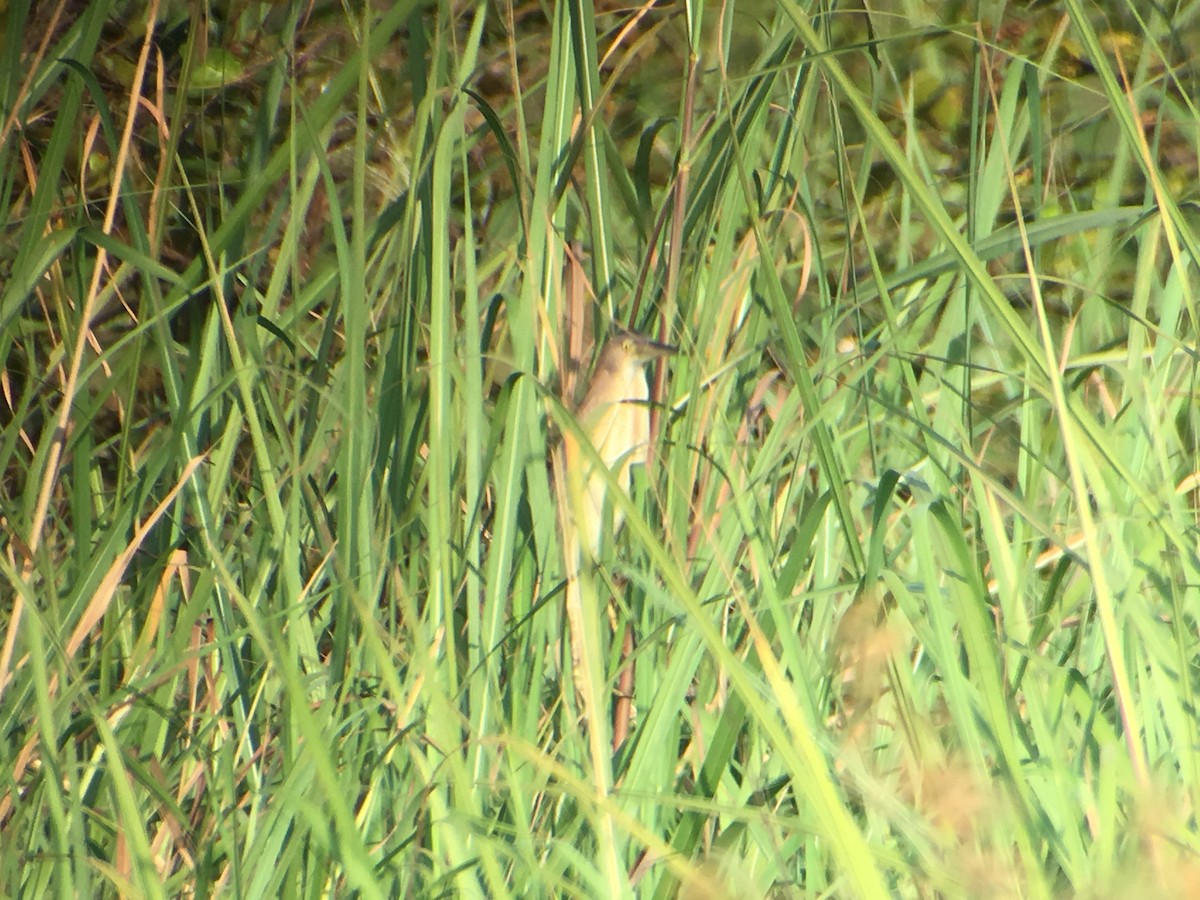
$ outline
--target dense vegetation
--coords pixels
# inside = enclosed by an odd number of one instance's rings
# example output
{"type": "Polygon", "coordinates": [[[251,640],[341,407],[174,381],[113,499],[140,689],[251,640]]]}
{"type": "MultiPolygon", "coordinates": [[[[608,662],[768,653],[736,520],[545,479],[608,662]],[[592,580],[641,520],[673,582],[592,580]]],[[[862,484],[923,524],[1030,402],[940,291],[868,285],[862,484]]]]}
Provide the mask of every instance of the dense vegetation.
{"type": "Polygon", "coordinates": [[[745,2],[613,6],[582,3],[205,4],[0,3],[0,410],[0,896],[742,896],[919,897],[1184,896],[1199,893],[1200,733],[1195,706],[1200,593],[1197,436],[1197,4],[745,2]],[[610,320],[663,336],[681,351],[654,371],[657,398],[651,465],[637,471],[622,530],[582,576],[592,626],[585,642],[613,718],[586,715],[562,606],[565,570],[547,449],[576,425],[569,411],[610,320]]]}

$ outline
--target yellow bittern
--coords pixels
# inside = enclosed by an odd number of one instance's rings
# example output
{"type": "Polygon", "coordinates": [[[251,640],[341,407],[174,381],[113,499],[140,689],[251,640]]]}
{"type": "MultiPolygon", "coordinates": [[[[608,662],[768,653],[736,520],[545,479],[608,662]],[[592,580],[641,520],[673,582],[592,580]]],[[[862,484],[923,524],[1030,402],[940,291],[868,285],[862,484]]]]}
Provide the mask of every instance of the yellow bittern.
{"type": "MultiPolygon", "coordinates": [[[[628,494],[631,467],[647,460],[650,431],[649,389],[645,374],[645,364],[676,349],[623,329],[615,329],[600,356],[575,417],[579,428],[565,430],[563,450],[555,462],[567,573],[565,604],[569,624],[575,685],[581,697],[588,735],[598,807],[605,810],[612,787],[611,746],[605,708],[605,677],[598,604],[591,581],[580,577],[585,551],[594,562],[599,556],[604,532],[605,502],[610,477],[628,494]],[[590,441],[594,453],[580,446],[581,440],[590,441]]],[[[614,822],[609,812],[600,816],[598,837],[611,897],[627,893],[614,822]]],[[[614,535],[624,518],[619,505],[611,503],[614,535]]]]}
{"type": "MultiPolygon", "coordinates": [[[[631,466],[645,463],[648,455],[650,432],[649,390],[645,372],[645,365],[659,357],[676,352],[676,348],[624,329],[615,328],[600,356],[576,415],[581,430],[588,437],[605,467],[614,473],[617,482],[626,493],[630,490],[631,466]]],[[[580,543],[595,559],[599,554],[604,527],[605,497],[609,481],[597,468],[590,454],[582,452],[574,435],[568,434],[564,439],[568,479],[578,477],[582,489],[575,518],[580,543]]],[[[613,517],[611,534],[616,535],[624,518],[619,505],[610,503],[613,517]]]]}

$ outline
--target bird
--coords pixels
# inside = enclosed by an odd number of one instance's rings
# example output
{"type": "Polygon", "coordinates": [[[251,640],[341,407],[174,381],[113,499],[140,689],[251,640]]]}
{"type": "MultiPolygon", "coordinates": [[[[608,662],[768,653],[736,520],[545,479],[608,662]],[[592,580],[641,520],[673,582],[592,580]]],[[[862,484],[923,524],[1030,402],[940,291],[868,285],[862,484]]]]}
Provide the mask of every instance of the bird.
{"type": "MultiPolygon", "coordinates": [[[[605,531],[605,498],[612,479],[628,494],[631,468],[648,460],[650,432],[650,391],[645,369],[649,362],[677,351],[673,346],[615,327],[599,357],[581,402],[575,410],[575,423],[563,429],[563,443],[551,452],[566,570],[564,601],[570,639],[571,667],[587,733],[597,808],[607,810],[612,792],[613,734],[628,732],[626,725],[611,732],[605,712],[608,690],[601,634],[601,605],[592,578],[584,577],[584,556],[597,563],[605,531]]],[[[601,811],[596,836],[611,896],[622,896],[624,879],[617,829],[611,812],[601,811]]],[[[616,534],[624,517],[619,505],[614,506],[611,534],[616,534]]]]}
{"type": "MultiPolygon", "coordinates": [[[[631,486],[631,466],[645,463],[648,457],[650,434],[650,395],[644,367],[654,360],[677,352],[677,348],[615,325],[602,351],[575,416],[580,431],[588,439],[605,468],[612,472],[618,485],[627,494],[631,486]]],[[[606,495],[610,480],[595,464],[595,457],[580,448],[577,434],[564,434],[567,477],[579,485],[580,493],[575,499],[575,525],[581,547],[595,560],[599,556],[604,532],[606,495]]],[[[619,505],[610,502],[613,516],[611,534],[615,536],[622,524],[624,515],[619,505]]]]}
{"type": "MultiPolygon", "coordinates": [[[[612,479],[627,494],[631,483],[631,466],[647,462],[650,436],[650,392],[644,369],[649,362],[675,352],[677,348],[615,326],[590,377],[583,399],[575,411],[575,426],[564,429],[561,451],[552,453],[566,568],[565,596],[574,684],[580,698],[582,718],[586,724],[597,808],[606,811],[612,791],[612,734],[604,711],[608,692],[600,620],[600,606],[592,579],[582,576],[585,555],[594,565],[599,559],[605,529],[606,497],[612,479]]],[[[601,812],[596,834],[611,897],[627,893],[615,820],[609,811],[601,812]]],[[[609,502],[613,516],[611,534],[615,535],[624,518],[620,506],[609,502]]]]}

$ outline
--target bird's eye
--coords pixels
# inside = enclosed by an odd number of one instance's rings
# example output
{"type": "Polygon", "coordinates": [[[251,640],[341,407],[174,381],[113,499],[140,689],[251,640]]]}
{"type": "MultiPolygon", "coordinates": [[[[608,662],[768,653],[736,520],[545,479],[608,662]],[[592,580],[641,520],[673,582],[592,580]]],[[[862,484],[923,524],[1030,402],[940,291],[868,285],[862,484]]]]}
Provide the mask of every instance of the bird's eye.
{"type": "Polygon", "coordinates": [[[623,343],[623,348],[625,352],[630,353],[632,352],[634,348],[631,340],[626,339],[623,343]]]}

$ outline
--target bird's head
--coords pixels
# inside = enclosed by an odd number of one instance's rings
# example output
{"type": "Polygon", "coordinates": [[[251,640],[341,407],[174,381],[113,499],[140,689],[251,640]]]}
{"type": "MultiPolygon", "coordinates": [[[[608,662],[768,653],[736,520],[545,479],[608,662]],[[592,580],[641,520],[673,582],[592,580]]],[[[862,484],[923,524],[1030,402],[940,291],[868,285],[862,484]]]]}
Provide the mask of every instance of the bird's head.
{"type": "Polygon", "coordinates": [[[658,358],[676,353],[677,347],[655,341],[643,335],[618,327],[614,327],[600,359],[599,367],[618,370],[630,365],[643,365],[658,358]]]}

